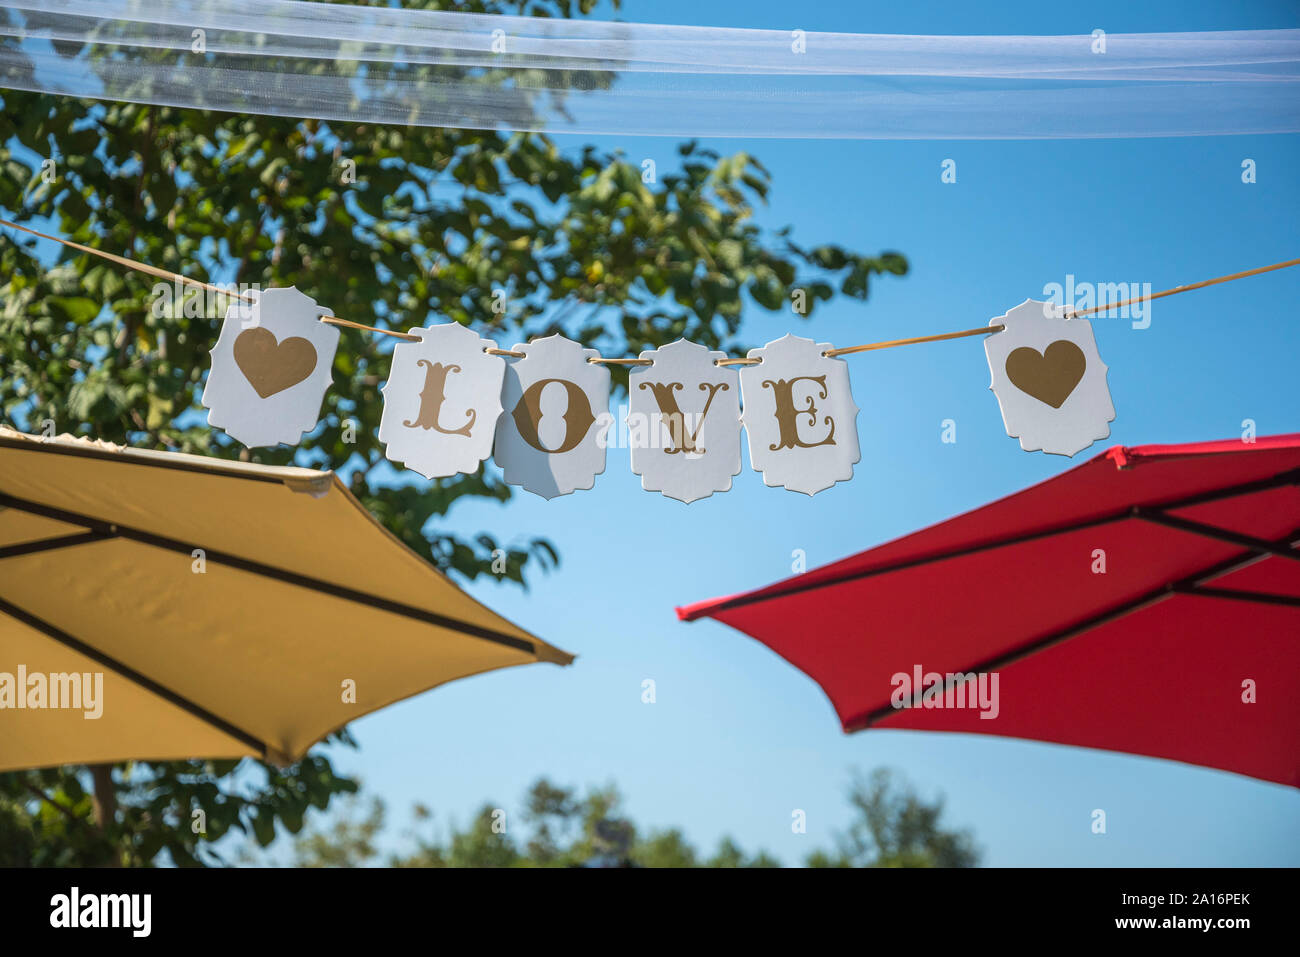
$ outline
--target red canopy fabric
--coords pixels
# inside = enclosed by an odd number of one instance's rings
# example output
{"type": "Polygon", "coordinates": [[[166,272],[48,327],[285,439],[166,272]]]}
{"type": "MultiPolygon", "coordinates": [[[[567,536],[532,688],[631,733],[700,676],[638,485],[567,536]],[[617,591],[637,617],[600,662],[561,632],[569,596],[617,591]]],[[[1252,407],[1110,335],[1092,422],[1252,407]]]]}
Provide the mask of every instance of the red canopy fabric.
{"type": "Polygon", "coordinates": [[[756,591],[678,608],[681,620],[713,617],[757,639],[812,677],[828,695],[846,731],[877,728],[970,732],[1040,740],[1163,757],[1300,787],[1300,457],[1300,434],[1182,445],[1117,447],[1036,486],[908,536],[756,591]],[[980,684],[965,675],[997,672],[997,708],[971,706],[980,684]],[[932,674],[946,676],[937,702],[914,698],[906,681],[932,674]]]}

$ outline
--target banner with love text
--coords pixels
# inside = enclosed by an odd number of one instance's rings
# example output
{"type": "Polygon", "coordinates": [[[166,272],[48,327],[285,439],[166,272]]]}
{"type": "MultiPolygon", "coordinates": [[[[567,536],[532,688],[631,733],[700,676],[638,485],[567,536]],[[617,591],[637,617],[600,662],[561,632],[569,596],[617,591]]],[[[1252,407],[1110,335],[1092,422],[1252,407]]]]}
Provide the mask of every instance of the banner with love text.
{"type": "MultiPolygon", "coordinates": [[[[431,480],[475,471],[491,454],[507,482],[549,499],[592,487],[606,467],[609,447],[631,449],[631,467],[646,489],[686,503],[728,490],[741,470],[741,432],[747,433],[750,465],[768,485],[812,495],[850,479],[860,458],[857,417],[847,365],[831,345],[788,334],[738,359],[682,339],[631,359],[607,359],[558,333],[505,349],[458,323],[409,330],[393,353],[378,435],[390,460],[431,480]],[[610,363],[632,364],[627,412],[620,418],[610,413],[610,363]]],[[[248,447],[294,445],[316,427],[338,343],[338,329],[322,321],[328,311],[294,288],[253,291],[227,309],[202,400],[212,425],[248,447]]],[[[991,321],[984,347],[1006,430],[1025,449],[1071,456],[1108,435],[1115,413],[1091,324],[1049,303],[1028,300],[991,321]]]]}

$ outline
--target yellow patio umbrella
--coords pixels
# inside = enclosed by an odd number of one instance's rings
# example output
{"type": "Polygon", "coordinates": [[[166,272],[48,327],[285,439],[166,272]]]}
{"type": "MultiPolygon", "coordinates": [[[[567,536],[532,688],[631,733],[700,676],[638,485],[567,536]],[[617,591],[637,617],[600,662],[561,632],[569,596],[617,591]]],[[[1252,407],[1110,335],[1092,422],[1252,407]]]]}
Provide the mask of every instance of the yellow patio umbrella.
{"type": "Polygon", "coordinates": [[[120,761],[255,756],[280,764],[292,763],[332,730],[377,709],[458,678],[513,665],[544,661],[567,666],[574,657],[530,634],[473,599],[379,525],[332,472],[256,465],[183,454],[136,450],[74,437],[40,438],[0,427],[0,770],[120,761]]]}

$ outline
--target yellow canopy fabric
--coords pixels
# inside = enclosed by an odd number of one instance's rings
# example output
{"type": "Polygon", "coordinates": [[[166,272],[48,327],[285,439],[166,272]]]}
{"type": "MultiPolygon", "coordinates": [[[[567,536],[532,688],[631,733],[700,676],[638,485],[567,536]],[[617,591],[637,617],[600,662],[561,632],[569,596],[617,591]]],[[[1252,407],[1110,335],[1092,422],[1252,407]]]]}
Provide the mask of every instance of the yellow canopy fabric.
{"type": "Polygon", "coordinates": [[[142,451],[75,437],[41,438],[0,427],[0,770],[78,763],[255,756],[283,764],[295,761],[330,731],[377,709],[455,679],[498,668],[541,661],[568,665],[573,656],[542,641],[478,603],[379,525],[332,472],[256,465],[182,454],[142,451]]]}

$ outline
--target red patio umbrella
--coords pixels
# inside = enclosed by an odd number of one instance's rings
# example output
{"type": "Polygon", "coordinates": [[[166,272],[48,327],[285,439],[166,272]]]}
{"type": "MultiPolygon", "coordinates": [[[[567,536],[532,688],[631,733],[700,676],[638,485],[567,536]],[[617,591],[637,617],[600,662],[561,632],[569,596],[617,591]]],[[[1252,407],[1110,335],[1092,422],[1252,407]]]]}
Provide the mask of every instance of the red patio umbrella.
{"type": "Polygon", "coordinates": [[[1117,447],[1038,485],[900,539],[759,590],[677,609],[682,620],[712,617],[756,638],[812,677],[829,697],[846,732],[870,728],[971,732],[1040,740],[1168,758],[1300,787],[1300,507],[1300,438],[1299,434],[1194,444],[1117,447]]]}

